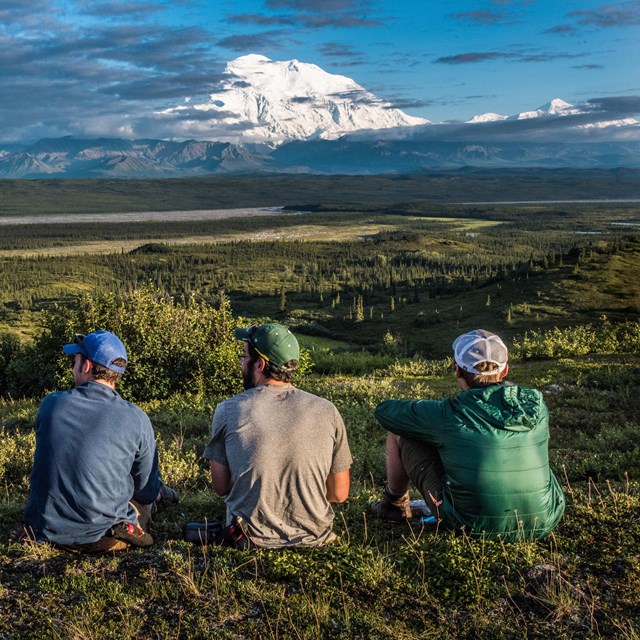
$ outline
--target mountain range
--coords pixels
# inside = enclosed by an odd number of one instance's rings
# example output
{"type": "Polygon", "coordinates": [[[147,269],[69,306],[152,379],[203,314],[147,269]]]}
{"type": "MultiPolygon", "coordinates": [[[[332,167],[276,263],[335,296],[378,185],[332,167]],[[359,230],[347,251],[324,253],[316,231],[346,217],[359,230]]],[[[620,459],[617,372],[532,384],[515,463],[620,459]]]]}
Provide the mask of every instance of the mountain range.
{"type": "Polygon", "coordinates": [[[458,169],[464,167],[499,168],[536,167],[610,168],[615,167],[640,168],[640,123],[632,117],[618,117],[592,104],[575,106],[557,98],[539,108],[508,116],[491,112],[480,114],[465,122],[434,123],[408,115],[371,93],[347,77],[329,74],[315,65],[295,61],[275,62],[263,56],[247,55],[228,63],[220,86],[205,102],[185,104],[157,112],[158,121],[170,119],[192,131],[196,122],[202,129],[203,140],[175,140],[102,138],[86,139],[71,137],[44,139],[21,148],[0,146],[0,178],[74,177],[157,178],[243,173],[408,173],[458,169]]]}

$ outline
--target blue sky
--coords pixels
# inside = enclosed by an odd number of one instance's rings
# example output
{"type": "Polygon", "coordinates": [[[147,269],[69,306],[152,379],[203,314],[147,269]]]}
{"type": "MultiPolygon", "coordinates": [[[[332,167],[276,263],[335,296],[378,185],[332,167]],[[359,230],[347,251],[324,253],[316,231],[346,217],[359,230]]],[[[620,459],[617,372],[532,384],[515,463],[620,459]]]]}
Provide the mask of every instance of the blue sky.
{"type": "Polygon", "coordinates": [[[29,142],[45,136],[154,135],[153,112],[182,103],[186,97],[203,100],[214,89],[227,61],[252,52],[277,60],[296,60],[317,64],[328,72],[349,76],[375,94],[411,114],[436,122],[470,119],[473,115],[491,111],[508,116],[533,109],[557,97],[572,103],[594,102],[619,117],[638,115],[640,107],[640,1],[601,2],[594,0],[493,0],[448,2],[427,0],[245,0],[96,2],[85,0],[0,0],[0,142],[29,142]]]}

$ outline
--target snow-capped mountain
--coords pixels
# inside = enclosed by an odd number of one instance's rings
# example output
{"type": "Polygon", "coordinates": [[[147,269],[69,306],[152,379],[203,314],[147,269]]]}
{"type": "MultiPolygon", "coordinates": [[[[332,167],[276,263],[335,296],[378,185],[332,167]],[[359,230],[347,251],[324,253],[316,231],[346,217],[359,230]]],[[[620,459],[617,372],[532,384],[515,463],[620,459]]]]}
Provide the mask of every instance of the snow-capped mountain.
{"type": "Polygon", "coordinates": [[[466,122],[468,124],[494,122],[506,120],[524,120],[543,117],[575,115],[583,112],[582,110],[567,102],[559,98],[555,98],[549,102],[533,110],[521,112],[516,115],[508,116],[490,112],[476,115],[466,122]]]}
{"type": "Polygon", "coordinates": [[[334,139],[348,133],[365,129],[375,130],[428,124],[428,120],[410,116],[369,92],[350,78],[328,73],[316,65],[296,61],[273,61],[264,56],[252,54],[237,58],[227,64],[221,86],[206,102],[198,104],[187,103],[158,113],[159,118],[179,118],[190,132],[199,124],[207,137],[234,143],[259,142],[278,144],[291,140],[334,139]]]}
{"type": "MultiPolygon", "coordinates": [[[[559,98],[555,98],[546,104],[533,111],[524,112],[517,115],[517,119],[521,120],[540,117],[565,116],[585,114],[590,112],[585,109],[571,104],[559,98]]],[[[576,124],[576,128],[581,129],[605,129],[609,127],[617,128],[615,127],[635,126],[640,124],[638,120],[632,117],[628,118],[613,120],[596,120],[586,123],[576,124]]]]}
{"type": "Polygon", "coordinates": [[[559,98],[555,98],[546,104],[534,110],[530,111],[522,112],[517,115],[517,119],[521,120],[526,119],[549,116],[564,116],[582,113],[580,109],[569,103],[559,98]]]}
{"type": "Polygon", "coordinates": [[[487,112],[489,113],[479,114],[475,116],[466,122],[469,124],[482,123],[491,122],[495,122],[505,120],[509,117],[492,112],[487,112]]]}
{"type": "MultiPolygon", "coordinates": [[[[590,113],[589,109],[571,104],[559,98],[554,98],[549,102],[533,110],[521,112],[516,115],[510,116],[505,116],[492,112],[476,115],[465,123],[472,124],[495,122],[506,120],[512,121],[515,120],[521,121],[539,118],[547,118],[586,115],[590,113]]],[[[592,128],[601,129],[631,126],[638,126],[640,123],[637,119],[630,117],[616,120],[599,120],[595,119],[591,121],[582,123],[577,123],[574,125],[576,129],[588,129],[592,128]]]]}
{"type": "Polygon", "coordinates": [[[521,112],[515,115],[509,116],[491,112],[475,115],[471,119],[466,121],[467,124],[473,124],[495,122],[507,120],[525,120],[544,117],[573,115],[583,113],[583,111],[571,104],[559,98],[555,98],[549,102],[533,110],[521,112]]]}

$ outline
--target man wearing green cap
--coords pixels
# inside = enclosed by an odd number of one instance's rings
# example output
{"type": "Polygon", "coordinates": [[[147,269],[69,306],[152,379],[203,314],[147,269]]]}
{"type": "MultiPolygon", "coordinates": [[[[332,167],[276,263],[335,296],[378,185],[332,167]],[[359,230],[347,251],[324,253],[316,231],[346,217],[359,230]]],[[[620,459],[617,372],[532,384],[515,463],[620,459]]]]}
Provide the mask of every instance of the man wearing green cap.
{"type": "Polygon", "coordinates": [[[246,532],[253,547],[280,548],[294,546],[319,546],[335,538],[332,529],[334,514],[329,502],[345,502],[349,491],[351,457],[344,423],[335,406],[327,400],[296,388],[290,382],[299,358],[299,342],[286,327],[276,323],[268,323],[236,330],[235,337],[244,342],[243,353],[239,355],[245,391],[222,402],[216,409],[213,418],[211,439],[203,454],[210,462],[214,490],[226,500],[228,525],[240,516],[246,525],[246,532]]]}

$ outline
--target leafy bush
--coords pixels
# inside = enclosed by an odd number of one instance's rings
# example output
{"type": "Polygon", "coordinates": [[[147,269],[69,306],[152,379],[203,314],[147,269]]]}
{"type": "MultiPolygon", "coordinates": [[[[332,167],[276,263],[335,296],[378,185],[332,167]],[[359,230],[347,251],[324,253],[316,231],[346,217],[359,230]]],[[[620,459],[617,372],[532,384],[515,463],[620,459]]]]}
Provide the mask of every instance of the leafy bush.
{"type": "Polygon", "coordinates": [[[0,335],[0,389],[5,390],[9,383],[8,368],[9,364],[15,360],[20,354],[22,347],[19,340],[12,334],[6,333],[0,335]]]}
{"type": "Polygon", "coordinates": [[[169,485],[182,491],[187,487],[191,489],[200,483],[203,489],[208,489],[210,480],[208,474],[203,471],[199,463],[200,458],[193,449],[189,449],[180,445],[177,439],[167,442],[158,437],[157,442],[159,458],[159,464],[163,479],[169,485]]]}
{"type": "Polygon", "coordinates": [[[589,324],[565,328],[556,327],[545,331],[528,331],[520,340],[514,340],[511,350],[511,356],[515,358],[554,358],[586,355],[591,354],[640,353],[640,322],[611,323],[605,318],[599,327],[589,324]]]}
{"type": "Polygon", "coordinates": [[[45,315],[43,331],[16,356],[14,346],[6,343],[14,358],[6,366],[3,394],[15,397],[38,396],[49,390],[72,386],[70,360],[61,351],[62,345],[70,341],[76,332],[87,333],[99,329],[107,329],[118,335],[127,347],[129,366],[118,388],[124,397],[136,401],[166,398],[176,393],[228,395],[238,390],[240,385],[240,372],[236,358],[240,347],[232,334],[237,322],[233,319],[228,299],[222,298],[217,309],[193,300],[178,302],[149,285],[120,296],[109,293],[82,296],[71,306],[58,306],[45,315]]]}
{"type": "MultiPolygon", "coordinates": [[[[38,397],[49,391],[73,386],[70,358],[62,353],[62,346],[71,341],[75,333],[87,333],[99,329],[107,329],[120,337],[127,348],[130,364],[117,390],[126,398],[135,402],[163,400],[178,395],[186,395],[193,399],[204,396],[222,398],[241,390],[241,375],[237,360],[241,345],[232,335],[238,324],[247,325],[247,320],[233,318],[227,297],[221,297],[217,308],[191,298],[180,302],[150,285],[119,296],[112,293],[84,295],[71,305],[58,305],[44,315],[44,328],[33,342],[23,345],[9,334],[0,335],[0,394],[6,397],[38,397]]],[[[309,351],[302,348],[294,380],[307,375],[313,366],[309,351]]]]}

